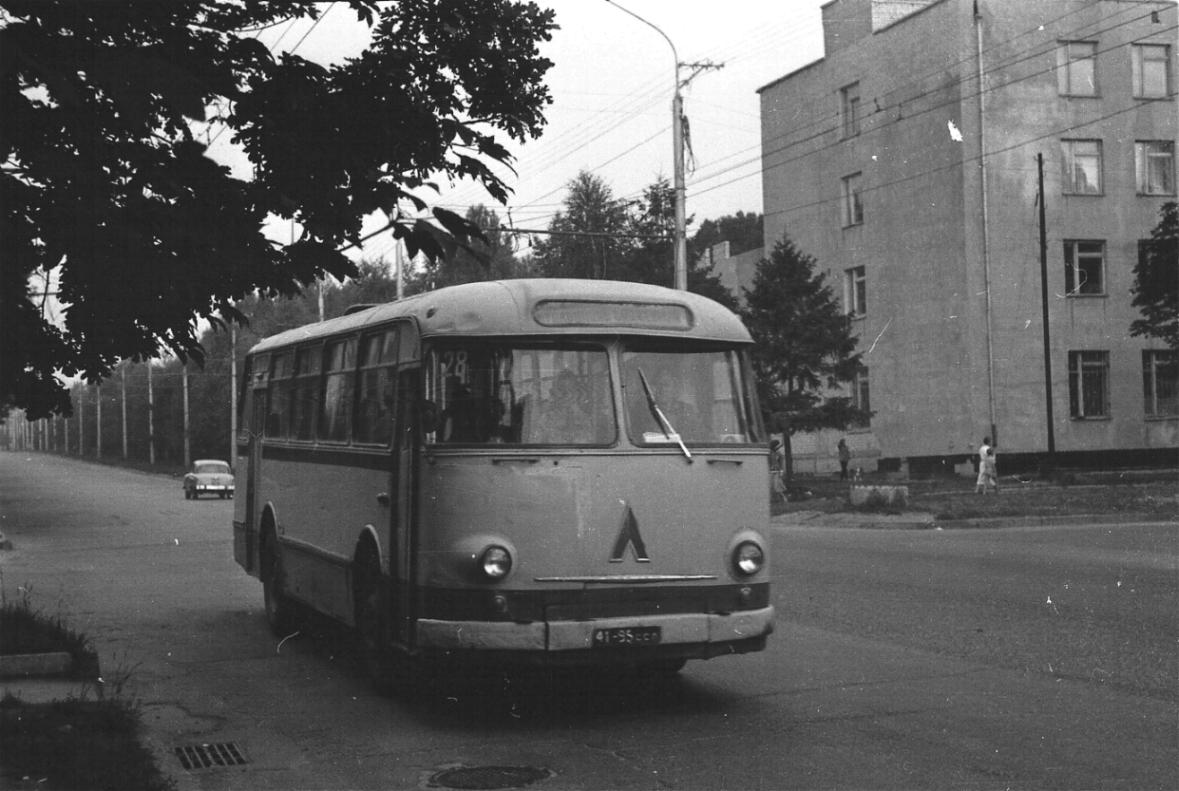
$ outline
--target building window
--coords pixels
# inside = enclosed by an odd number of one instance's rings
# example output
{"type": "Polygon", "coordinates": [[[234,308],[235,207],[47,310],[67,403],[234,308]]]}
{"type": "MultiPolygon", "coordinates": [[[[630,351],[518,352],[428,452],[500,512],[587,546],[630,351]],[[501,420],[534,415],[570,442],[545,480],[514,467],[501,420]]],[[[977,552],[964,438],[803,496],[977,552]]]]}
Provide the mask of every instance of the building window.
{"type": "Polygon", "coordinates": [[[1134,144],[1137,192],[1146,195],[1175,195],[1175,178],[1174,141],[1139,141],[1134,144]]]}
{"type": "Polygon", "coordinates": [[[1134,44],[1132,48],[1132,89],[1134,98],[1166,98],[1169,93],[1169,71],[1170,49],[1168,45],[1152,44],[1134,44]]]}
{"type": "Polygon", "coordinates": [[[840,90],[841,105],[842,137],[847,138],[857,136],[860,132],[860,98],[859,83],[855,82],[840,90]]]}
{"type": "Polygon", "coordinates": [[[861,182],[861,173],[856,173],[843,178],[842,184],[843,225],[846,227],[861,224],[863,220],[863,208],[861,196],[862,187],[861,182]]]}
{"type": "Polygon", "coordinates": [[[858,318],[866,315],[866,279],[865,268],[861,266],[845,270],[845,307],[847,315],[858,318]]]}
{"type": "Polygon", "coordinates": [[[1097,96],[1096,68],[1097,42],[1061,42],[1058,47],[1057,58],[1058,91],[1061,96],[1097,96]]]}
{"type": "Polygon", "coordinates": [[[1062,140],[1063,190],[1065,194],[1097,195],[1102,193],[1102,146],[1100,140],[1062,140]]]}
{"type": "Polygon", "coordinates": [[[1142,354],[1144,399],[1145,413],[1147,417],[1179,417],[1179,352],[1172,350],[1144,350],[1142,354]]]}
{"type": "MultiPolygon", "coordinates": [[[[853,377],[851,398],[852,406],[870,414],[870,400],[869,373],[867,367],[861,367],[853,377]]],[[[866,429],[870,428],[870,417],[865,417],[852,424],[850,428],[866,429]]]]}
{"type": "Polygon", "coordinates": [[[1105,351],[1069,351],[1069,381],[1070,415],[1073,419],[1109,418],[1108,382],[1109,378],[1109,353],[1105,351]]]}
{"type": "Polygon", "coordinates": [[[1064,240],[1065,277],[1066,291],[1068,296],[1085,295],[1101,295],[1105,294],[1104,283],[1104,258],[1105,242],[1100,240],[1064,240]]]}

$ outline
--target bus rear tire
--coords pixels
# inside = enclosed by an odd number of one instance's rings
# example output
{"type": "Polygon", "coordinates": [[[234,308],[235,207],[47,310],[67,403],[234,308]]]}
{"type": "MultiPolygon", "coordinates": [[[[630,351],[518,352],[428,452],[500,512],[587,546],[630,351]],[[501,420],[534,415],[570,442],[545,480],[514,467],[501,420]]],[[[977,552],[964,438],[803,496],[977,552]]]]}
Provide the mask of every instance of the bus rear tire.
{"type": "Polygon", "coordinates": [[[276,546],[276,539],[272,533],[268,533],[261,544],[260,573],[263,585],[264,605],[266,619],[271,632],[277,637],[286,637],[294,631],[296,620],[293,602],[285,595],[282,588],[283,578],[281,559],[276,546]]]}

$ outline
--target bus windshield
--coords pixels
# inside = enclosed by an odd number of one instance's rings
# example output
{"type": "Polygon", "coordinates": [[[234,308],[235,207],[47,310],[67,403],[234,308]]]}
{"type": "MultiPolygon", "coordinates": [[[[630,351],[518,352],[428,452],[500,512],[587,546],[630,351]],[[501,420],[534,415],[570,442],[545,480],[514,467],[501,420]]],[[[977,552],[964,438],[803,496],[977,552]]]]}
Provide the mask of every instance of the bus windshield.
{"type": "Polygon", "coordinates": [[[577,344],[538,345],[474,342],[437,348],[428,355],[426,396],[439,410],[439,424],[431,439],[440,444],[524,444],[609,445],[615,441],[616,427],[607,349],[600,346],[577,344]]]}
{"type": "Polygon", "coordinates": [[[635,445],[742,443],[755,442],[751,401],[743,386],[740,355],[733,349],[702,350],[697,347],[689,349],[635,341],[625,344],[620,355],[628,437],[635,445]]]}

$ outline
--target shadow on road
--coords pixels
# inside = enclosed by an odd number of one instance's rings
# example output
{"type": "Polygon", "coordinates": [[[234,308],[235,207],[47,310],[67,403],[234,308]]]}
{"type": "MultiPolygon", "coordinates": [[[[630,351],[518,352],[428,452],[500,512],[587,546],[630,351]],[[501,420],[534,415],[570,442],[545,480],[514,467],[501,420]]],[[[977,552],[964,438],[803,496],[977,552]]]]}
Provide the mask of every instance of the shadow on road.
{"type": "MultiPolygon", "coordinates": [[[[660,713],[683,712],[705,713],[724,710],[727,698],[687,675],[665,671],[637,669],[633,667],[537,669],[495,667],[474,659],[415,667],[412,684],[393,689],[391,698],[425,723],[447,729],[485,729],[489,722],[514,723],[516,727],[537,728],[579,724],[591,719],[638,716],[647,718],[660,713]]],[[[333,621],[310,614],[302,621],[299,641],[302,648],[360,681],[366,675],[349,629],[333,621]]]]}

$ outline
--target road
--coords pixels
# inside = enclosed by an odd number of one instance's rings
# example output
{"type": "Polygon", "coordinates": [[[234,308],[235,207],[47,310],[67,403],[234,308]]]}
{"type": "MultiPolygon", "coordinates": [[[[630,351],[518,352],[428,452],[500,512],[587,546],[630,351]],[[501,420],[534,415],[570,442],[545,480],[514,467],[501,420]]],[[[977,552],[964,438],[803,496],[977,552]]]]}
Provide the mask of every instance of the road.
{"type": "Polygon", "coordinates": [[[318,625],[280,644],[265,630],[259,585],[233,564],[228,500],[185,501],[178,480],[41,455],[0,452],[0,527],[16,548],[0,555],[5,594],[31,587],[34,604],[93,637],[107,686],[141,701],[149,743],[180,789],[423,788],[448,768],[529,767],[552,773],[530,789],[995,789],[1174,788],[1179,763],[1179,523],[957,531],[900,531],[772,527],[779,625],[765,653],[690,664],[678,679],[656,684],[590,677],[533,680],[453,679],[421,697],[388,699],[370,692],[336,631],[318,625]],[[176,747],[231,741],[247,761],[238,767],[185,771],[173,754],[176,747]]]}

